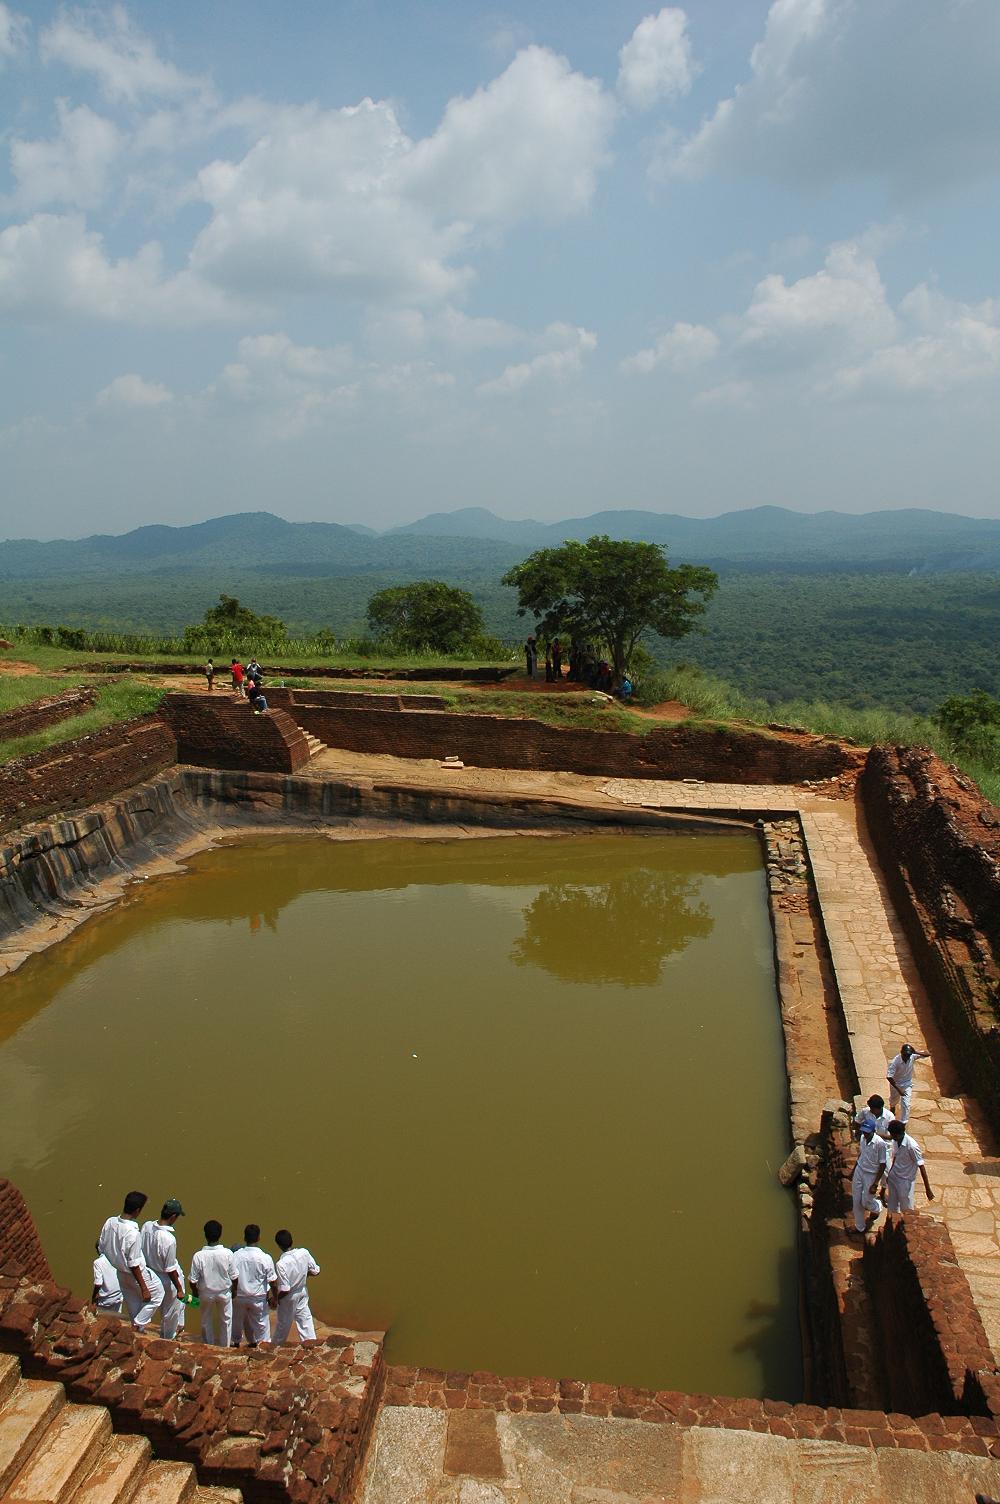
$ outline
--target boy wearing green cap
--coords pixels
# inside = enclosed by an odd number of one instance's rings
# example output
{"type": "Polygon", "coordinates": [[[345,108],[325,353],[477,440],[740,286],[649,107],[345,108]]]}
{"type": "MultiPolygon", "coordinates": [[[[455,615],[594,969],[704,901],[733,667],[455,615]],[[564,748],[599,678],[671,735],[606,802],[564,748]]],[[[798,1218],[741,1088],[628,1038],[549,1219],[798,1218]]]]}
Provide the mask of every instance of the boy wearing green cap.
{"type": "Polygon", "coordinates": [[[147,1266],[155,1273],[163,1288],[163,1298],[160,1306],[161,1334],[163,1338],[176,1338],[184,1325],[185,1308],[183,1302],[185,1291],[183,1273],[177,1257],[175,1223],[184,1213],[180,1201],[170,1197],[163,1205],[159,1219],[146,1221],[141,1230],[141,1247],[147,1266]]]}

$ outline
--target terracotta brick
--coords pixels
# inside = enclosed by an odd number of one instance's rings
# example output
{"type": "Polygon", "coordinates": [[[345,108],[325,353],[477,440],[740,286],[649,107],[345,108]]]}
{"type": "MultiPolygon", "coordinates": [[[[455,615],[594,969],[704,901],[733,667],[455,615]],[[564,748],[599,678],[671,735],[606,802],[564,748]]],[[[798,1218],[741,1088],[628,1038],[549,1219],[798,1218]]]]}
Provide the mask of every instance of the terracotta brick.
{"type": "Polygon", "coordinates": [[[529,1412],[538,1413],[549,1413],[557,1409],[557,1401],[553,1398],[533,1396],[528,1398],[526,1402],[526,1407],[529,1412]]]}

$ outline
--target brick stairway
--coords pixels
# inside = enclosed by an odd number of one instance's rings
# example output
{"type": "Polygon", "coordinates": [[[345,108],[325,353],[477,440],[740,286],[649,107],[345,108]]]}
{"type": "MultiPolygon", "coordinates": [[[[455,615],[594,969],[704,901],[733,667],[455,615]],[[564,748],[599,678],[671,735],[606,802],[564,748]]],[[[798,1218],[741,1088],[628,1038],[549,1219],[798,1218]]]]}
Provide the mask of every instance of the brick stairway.
{"type": "Polygon", "coordinates": [[[150,1442],[143,1436],[114,1434],[109,1411],[104,1406],[69,1404],[62,1383],[24,1380],[17,1357],[0,1353],[0,1500],[14,1504],[142,1504],[241,1504],[242,1494],[233,1488],[200,1488],[192,1465],[181,1462],[153,1461],[150,1442]]]}
{"type": "Polygon", "coordinates": [[[310,762],[319,752],[327,750],[327,745],[314,735],[296,723],[297,727],[304,737],[309,748],[309,758],[310,762]]]}

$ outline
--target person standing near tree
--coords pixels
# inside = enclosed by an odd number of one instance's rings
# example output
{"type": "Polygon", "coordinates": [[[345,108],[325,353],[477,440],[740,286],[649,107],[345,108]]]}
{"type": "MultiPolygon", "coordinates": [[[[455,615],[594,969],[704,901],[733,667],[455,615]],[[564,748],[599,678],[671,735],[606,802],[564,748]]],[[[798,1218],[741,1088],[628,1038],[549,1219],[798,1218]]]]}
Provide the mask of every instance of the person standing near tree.
{"type": "Polygon", "coordinates": [[[537,665],[537,647],[534,635],[529,635],[526,640],[525,646],[526,673],[529,678],[534,679],[537,665]]]}
{"type": "Polygon", "coordinates": [[[204,671],[207,682],[207,687],[209,692],[213,691],[215,670],[212,658],[209,658],[204,667],[204,671]]]}
{"type": "Polygon", "coordinates": [[[560,640],[557,638],[552,641],[552,666],[553,680],[557,682],[561,680],[562,674],[562,652],[560,640]]]}

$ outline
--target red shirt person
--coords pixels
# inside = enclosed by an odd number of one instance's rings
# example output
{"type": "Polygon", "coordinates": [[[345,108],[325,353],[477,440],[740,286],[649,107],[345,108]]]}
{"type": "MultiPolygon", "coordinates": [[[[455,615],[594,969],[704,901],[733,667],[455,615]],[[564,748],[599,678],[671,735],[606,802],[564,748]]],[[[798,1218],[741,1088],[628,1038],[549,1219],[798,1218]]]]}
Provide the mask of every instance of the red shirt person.
{"type": "Polygon", "coordinates": [[[242,696],[244,692],[245,671],[242,665],[238,659],[234,658],[231,663],[232,686],[238,695],[242,696]]]}

